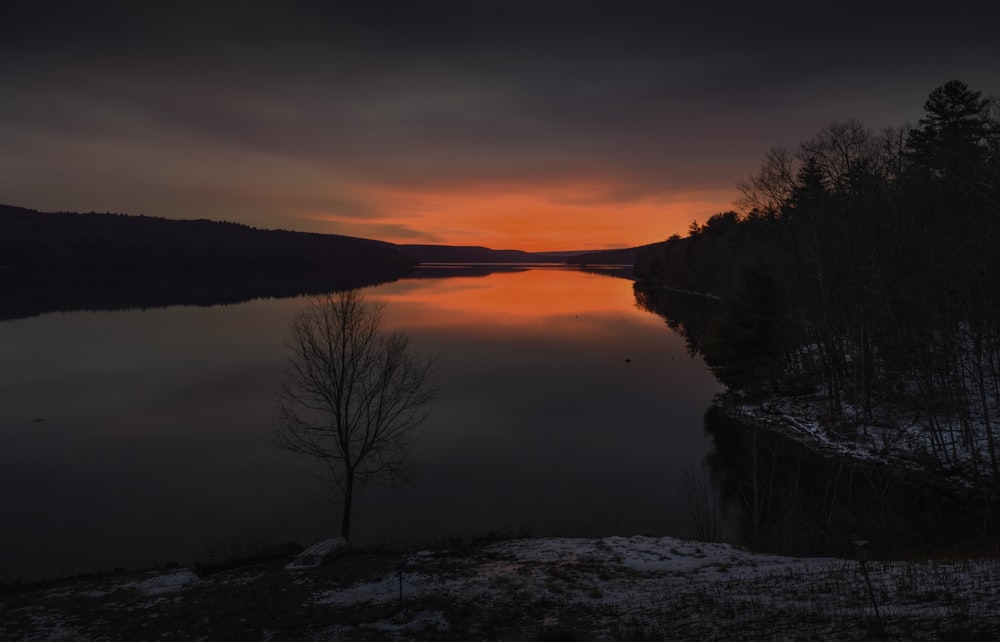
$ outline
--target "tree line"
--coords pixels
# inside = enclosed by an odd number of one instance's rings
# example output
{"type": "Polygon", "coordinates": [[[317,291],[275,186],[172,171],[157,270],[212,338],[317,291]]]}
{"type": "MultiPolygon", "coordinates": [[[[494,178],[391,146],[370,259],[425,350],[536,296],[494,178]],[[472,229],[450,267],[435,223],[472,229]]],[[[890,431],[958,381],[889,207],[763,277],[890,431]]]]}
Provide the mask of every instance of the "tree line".
{"type": "Polygon", "coordinates": [[[775,147],[767,152],[758,170],[739,184],[741,212],[718,213],[703,224],[693,223],[686,238],[675,237],[639,253],[635,268],[637,277],[686,289],[713,291],[724,298],[715,326],[703,342],[706,360],[723,383],[750,395],[779,395],[819,390],[827,424],[851,429],[878,426],[881,438],[889,441],[908,423],[927,430],[930,457],[946,467],[968,467],[975,475],[997,478],[1000,466],[1000,253],[995,251],[1000,240],[1000,111],[997,100],[956,79],[929,93],[920,122],[875,132],[856,120],[835,122],[795,148],[775,147]]]}
{"type": "Polygon", "coordinates": [[[173,220],[156,217],[103,213],[42,212],[0,204],[0,268],[9,270],[32,269],[123,271],[197,271],[230,272],[322,270],[384,278],[397,278],[408,273],[418,261],[389,243],[336,235],[260,229],[237,223],[205,220],[173,220]]]}

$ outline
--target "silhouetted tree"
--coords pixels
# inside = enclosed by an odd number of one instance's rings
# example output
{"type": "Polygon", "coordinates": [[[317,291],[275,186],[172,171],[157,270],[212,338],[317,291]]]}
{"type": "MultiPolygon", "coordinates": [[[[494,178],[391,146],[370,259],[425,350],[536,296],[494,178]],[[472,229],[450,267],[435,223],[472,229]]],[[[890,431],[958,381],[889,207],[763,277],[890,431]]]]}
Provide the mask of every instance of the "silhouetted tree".
{"type": "Polygon", "coordinates": [[[418,428],[429,416],[430,403],[438,392],[432,382],[434,359],[420,360],[410,353],[407,336],[399,333],[384,333],[381,328],[382,309],[380,304],[369,302],[355,290],[314,298],[294,319],[289,345],[290,353],[284,382],[277,393],[278,419],[272,436],[275,444],[287,450],[316,459],[325,465],[330,481],[343,492],[342,537],[349,538],[354,490],[370,483],[395,483],[409,476],[411,465],[409,450],[418,428]]]}
{"type": "Polygon", "coordinates": [[[773,219],[780,215],[795,185],[796,163],[791,152],[786,147],[774,147],[767,151],[758,172],[739,182],[737,186],[741,194],[739,204],[746,212],[748,218],[756,218],[773,219]]]}
{"type": "Polygon", "coordinates": [[[965,187],[972,188],[987,166],[986,157],[990,147],[988,143],[991,132],[989,117],[990,100],[961,81],[953,80],[932,91],[924,105],[925,115],[919,122],[919,127],[912,131],[907,142],[909,160],[914,168],[926,172],[930,178],[965,183],[965,187]]]}
{"type": "Polygon", "coordinates": [[[636,265],[636,275],[671,285],[714,292],[725,298],[721,320],[703,342],[706,360],[721,379],[738,388],[761,391],[763,381],[775,386],[798,380],[806,387],[821,382],[830,426],[881,427],[881,438],[898,428],[901,411],[925,427],[935,456],[947,466],[971,464],[973,471],[1000,479],[1000,440],[995,432],[1000,399],[1000,257],[1000,104],[959,81],[951,81],[931,92],[918,125],[875,133],[855,120],[833,123],[794,149],[777,147],[768,151],[758,171],[739,184],[743,216],[714,218],[693,228],[691,236],[643,250],[636,265]]]}
{"type": "Polygon", "coordinates": [[[722,326],[712,333],[705,347],[705,360],[721,382],[746,390],[780,392],[781,363],[784,350],[781,341],[778,293],[774,280],[766,266],[760,265],[744,270],[741,275],[741,286],[737,292],[725,299],[719,322],[722,326]]]}
{"type": "Polygon", "coordinates": [[[1000,267],[995,248],[1000,235],[1000,184],[997,179],[998,125],[991,100],[956,79],[934,90],[924,105],[925,115],[906,140],[906,171],[908,204],[915,223],[911,236],[917,258],[926,273],[923,287],[931,304],[915,317],[920,332],[935,339],[920,349],[921,402],[927,407],[940,407],[942,396],[955,414],[947,423],[959,423],[962,446],[971,450],[974,464],[978,469],[978,440],[987,440],[990,469],[995,477],[998,473],[998,455],[993,432],[991,410],[998,395],[992,387],[1000,377],[997,366],[1000,357],[1000,287],[995,276],[1000,267]],[[969,419],[975,410],[983,426],[974,425],[969,419]]]}

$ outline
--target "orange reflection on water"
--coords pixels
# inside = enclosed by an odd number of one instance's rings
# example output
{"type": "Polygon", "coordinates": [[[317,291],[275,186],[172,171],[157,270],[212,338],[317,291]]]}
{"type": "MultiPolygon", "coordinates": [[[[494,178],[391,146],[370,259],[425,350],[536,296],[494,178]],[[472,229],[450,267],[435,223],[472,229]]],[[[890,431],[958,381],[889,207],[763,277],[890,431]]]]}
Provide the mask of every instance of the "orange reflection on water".
{"type": "MultiPolygon", "coordinates": [[[[484,329],[493,326],[541,327],[556,320],[574,319],[591,320],[600,317],[627,315],[649,317],[636,311],[632,285],[628,280],[563,268],[534,268],[525,271],[491,273],[488,277],[456,277],[406,280],[379,289],[373,296],[386,302],[387,322],[394,327],[475,327],[484,329]]],[[[446,274],[448,269],[444,268],[438,268],[446,274]]]]}

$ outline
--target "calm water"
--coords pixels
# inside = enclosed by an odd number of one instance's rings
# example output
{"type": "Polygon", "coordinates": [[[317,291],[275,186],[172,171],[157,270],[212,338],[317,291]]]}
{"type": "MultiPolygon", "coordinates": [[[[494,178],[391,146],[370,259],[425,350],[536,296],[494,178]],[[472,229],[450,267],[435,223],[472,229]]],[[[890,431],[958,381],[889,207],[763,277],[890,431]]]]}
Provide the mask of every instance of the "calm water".
{"type": "MultiPolygon", "coordinates": [[[[303,461],[264,443],[283,366],[288,327],[304,299],[272,299],[227,306],[50,314],[0,323],[0,485],[3,495],[0,537],[0,579],[29,579],[174,561],[185,563],[212,553],[291,541],[307,544],[336,533],[340,521],[336,498],[309,474],[303,461]]],[[[473,276],[443,276],[462,272],[441,267],[416,278],[370,288],[365,293],[386,303],[386,326],[410,333],[415,350],[439,356],[438,381],[441,392],[415,451],[417,475],[413,483],[395,490],[370,488],[356,496],[352,538],[367,543],[420,540],[493,531],[527,530],[536,535],[695,534],[681,480],[686,469],[699,466],[709,447],[702,416],[718,386],[700,359],[687,356],[683,339],[668,328],[661,317],[637,308],[630,281],[571,270],[547,268],[473,276]]]]}

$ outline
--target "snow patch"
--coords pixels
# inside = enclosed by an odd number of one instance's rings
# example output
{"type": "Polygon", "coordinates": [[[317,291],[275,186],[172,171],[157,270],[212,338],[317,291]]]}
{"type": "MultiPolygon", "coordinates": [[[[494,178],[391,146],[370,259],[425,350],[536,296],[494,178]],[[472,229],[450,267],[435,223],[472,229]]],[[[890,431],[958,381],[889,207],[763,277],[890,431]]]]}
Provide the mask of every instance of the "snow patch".
{"type": "Polygon", "coordinates": [[[144,580],[127,584],[125,588],[132,588],[147,596],[158,595],[177,591],[189,585],[202,581],[196,574],[190,571],[185,570],[154,577],[144,580]]]}
{"type": "Polygon", "coordinates": [[[420,611],[416,612],[404,611],[391,619],[375,623],[372,626],[375,630],[394,633],[405,633],[426,632],[430,630],[441,631],[448,631],[449,624],[443,612],[439,611],[420,611]]]}

